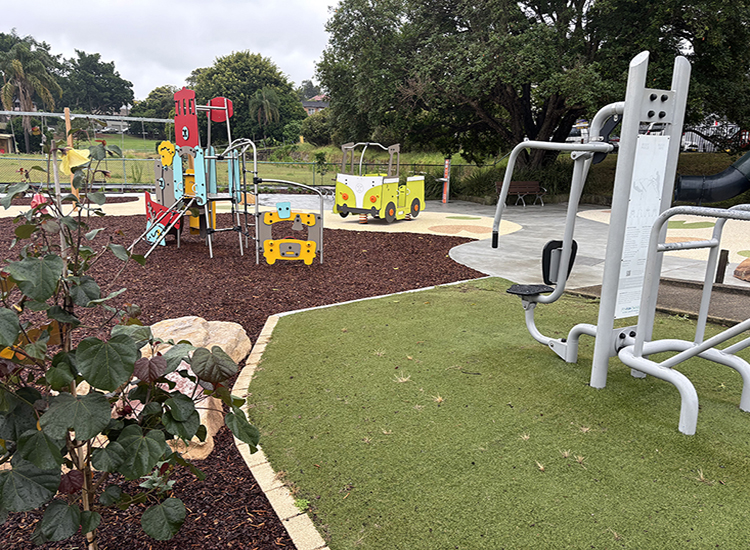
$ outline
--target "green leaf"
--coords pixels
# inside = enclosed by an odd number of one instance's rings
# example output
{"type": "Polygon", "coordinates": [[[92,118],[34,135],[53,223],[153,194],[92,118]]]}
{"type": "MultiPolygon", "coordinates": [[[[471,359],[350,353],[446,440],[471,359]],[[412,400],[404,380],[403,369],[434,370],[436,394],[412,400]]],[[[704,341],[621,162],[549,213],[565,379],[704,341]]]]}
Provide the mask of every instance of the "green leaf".
{"type": "Polygon", "coordinates": [[[173,418],[177,421],[186,421],[196,410],[194,401],[186,395],[182,394],[178,394],[166,400],[165,404],[169,409],[173,418]]]}
{"type": "MultiPolygon", "coordinates": [[[[7,411],[0,413],[0,439],[18,441],[22,434],[31,429],[35,429],[37,420],[35,412],[32,406],[20,400],[13,394],[6,392],[4,396],[7,408],[7,411]]],[[[31,403],[35,402],[32,399],[31,403]]]]}
{"type": "Polygon", "coordinates": [[[205,425],[201,424],[197,431],[196,432],[195,437],[197,437],[201,442],[205,442],[205,441],[207,437],[207,429],[205,425]]]}
{"type": "Polygon", "coordinates": [[[53,397],[49,410],[41,417],[40,424],[43,431],[54,439],[64,439],[69,429],[74,429],[76,438],[82,441],[94,438],[109,424],[111,409],[109,402],[103,394],[96,392],[92,392],[82,396],[74,396],[65,392],[53,397]]]}
{"type": "Polygon", "coordinates": [[[42,470],[51,470],[59,467],[64,462],[62,454],[60,450],[64,445],[63,441],[53,439],[41,431],[34,429],[24,433],[18,441],[18,445],[17,452],[20,457],[30,462],[42,470]]]}
{"type": "Polygon", "coordinates": [[[101,298],[101,293],[100,288],[94,279],[89,276],[83,276],[77,284],[71,287],[70,293],[73,300],[77,305],[84,307],[88,307],[91,302],[101,298]]]}
{"type": "Polygon", "coordinates": [[[243,411],[237,407],[232,406],[232,411],[225,416],[225,423],[236,438],[249,445],[252,454],[256,452],[258,443],[260,438],[260,433],[258,429],[249,423],[243,411]]]}
{"type": "Polygon", "coordinates": [[[130,258],[137,263],[143,267],[146,263],[146,257],[142,255],[136,254],[132,254],[130,258]]]}
{"type": "Polygon", "coordinates": [[[61,323],[71,324],[74,328],[80,325],[80,321],[77,316],[74,315],[65,310],[61,306],[55,305],[47,309],[47,316],[61,323]]]}
{"type": "Polygon", "coordinates": [[[99,502],[104,506],[108,506],[115,503],[119,501],[123,493],[121,488],[116,485],[109,485],[99,497],[99,502]]]}
{"type": "Polygon", "coordinates": [[[87,198],[99,206],[104,205],[106,201],[106,197],[104,193],[100,192],[93,192],[87,194],[87,198]]]}
{"type": "Polygon", "coordinates": [[[134,340],[126,335],[122,334],[113,337],[107,342],[94,338],[86,338],[78,346],[76,356],[79,371],[86,381],[90,383],[93,387],[107,391],[113,391],[132,377],[135,362],[138,358],[139,352],[134,340]]]}
{"type": "Polygon", "coordinates": [[[244,399],[231,395],[230,390],[222,386],[219,386],[210,393],[211,396],[218,398],[229,407],[235,406],[240,407],[245,403],[244,399]]]}
{"type": "Polygon", "coordinates": [[[51,306],[45,302],[39,302],[32,300],[26,301],[25,309],[32,311],[47,311],[51,306]]]}
{"type": "Polygon", "coordinates": [[[106,145],[106,149],[109,154],[113,156],[122,157],[123,155],[122,151],[119,146],[112,144],[106,145]]]}
{"type": "Polygon", "coordinates": [[[92,453],[92,464],[96,470],[109,472],[115,472],[125,461],[127,457],[126,451],[118,441],[110,441],[106,447],[94,449],[92,453]]]}
{"type": "Polygon", "coordinates": [[[197,349],[189,343],[178,343],[171,347],[163,356],[167,362],[167,369],[166,374],[173,372],[179,367],[183,360],[189,363],[190,361],[189,353],[197,349]]]}
{"type": "Polygon", "coordinates": [[[60,224],[55,221],[50,219],[47,219],[42,222],[41,226],[44,231],[47,235],[54,235],[59,234],[60,230],[60,224]]]}
{"type": "Polygon", "coordinates": [[[15,236],[19,239],[29,239],[31,236],[39,227],[35,224],[25,224],[19,226],[15,228],[14,232],[15,236]]]}
{"type": "Polygon", "coordinates": [[[63,369],[69,371],[73,376],[77,376],[77,370],[76,366],[77,364],[75,354],[72,352],[61,352],[56,353],[52,360],[52,367],[63,369]]]}
{"type": "Polygon", "coordinates": [[[194,373],[202,380],[207,381],[214,385],[217,385],[235,375],[238,371],[238,367],[231,357],[218,346],[213,346],[210,352],[207,348],[199,348],[195,350],[191,362],[191,367],[194,373]]]}
{"type": "Polygon", "coordinates": [[[158,416],[160,417],[163,413],[163,408],[161,403],[156,401],[151,401],[144,406],[138,416],[138,417],[142,424],[146,424],[145,420],[150,416],[158,416]]]}
{"type": "Polygon", "coordinates": [[[0,205],[7,209],[11,206],[12,200],[15,196],[20,194],[23,195],[29,188],[29,183],[18,183],[8,187],[5,192],[6,194],[0,201],[0,205]]]}
{"type": "Polygon", "coordinates": [[[101,516],[98,512],[88,511],[81,511],[81,523],[82,533],[86,534],[92,532],[97,529],[101,522],[101,516]]]}
{"type": "Polygon", "coordinates": [[[149,431],[145,437],[139,425],[133,424],[126,427],[121,433],[117,440],[126,451],[126,460],[118,469],[127,479],[132,480],[146,475],[152,471],[156,464],[165,453],[166,445],[164,433],[158,430],[149,431]]]}
{"type": "Polygon", "coordinates": [[[37,165],[35,165],[31,167],[30,170],[34,171],[39,171],[45,173],[47,173],[47,170],[43,168],[44,167],[37,165]]]}
{"type": "Polygon", "coordinates": [[[35,388],[31,387],[21,387],[16,393],[17,396],[25,401],[26,403],[33,404],[37,401],[43,399],[41,392],[35,388]]]}
{"type": "Polygon", "coordinates": [[[130,255],[127,250],[124,246],[117,244],[111,243],[107,246],[113,253],[117,258],[123,261],[127,261],[130,255]]]}
{"type": "Polygon", "coordinates": [[[95,229],[88,232],[84,235],[86,239],[86,240],[90,241],[94,239],[98,234],[104,230],[104,228],[98,228],[100,229],[95,229]]]}
{"type": "Polygon", "coordinates": [[[88,305],[88,307],[92,307],[106,302],[118,296],[127,290],[123,288],[109,294],[108,296],[94,300],[91,300],[88,305]]]}
{"type": "Polygon", "coordinates": [[[3,307],[0,311],[0,347],[8,347],[14,344],[20,331],[20,326],[17,314],[9,309],[3,307]]]}
{"type": "Polygon", "coordinates": [[[106,155],[104,147],[102,144],[97,144],[97,145],[89,147],[90,155],[91,160],[97,161],[101,161],[105,159],[106,155]]]}
{"type": "Polygon", "coordinates": [[[73,168],[73,175],[72,186],[76,189],[80,189],[86,184],[86,180],[85,176],[84,171],[90,164],[90,163],[85,164],[87,165],[83,165],[73,168]]]}
{"type": "Polygon", "coordinates": [[[52,499],[59,485],[61,475],[59,469],[49,470],[42,470],[27,461],[20,459],[16,461],[14,456],[13,469],[0,471],[0,494],[2,498],[0,506],[12,512],[20,512],[35,509],[52,499]]]}
{"type": "Polygon", "coordinates": [[[68,387],[75,378],[68,369],[51,367],[46,371],[44,378],[53,390],[58,391],[58,392],[68,387]]]}
{"type": "Polygon", "coordinates": [[[192,437],[196,435],[199,428],[201,426],[199,413],[195,410],[183,421],[176,420],[172,411],[166,412],[162,417],[162,422],[169,433],[186,441],[189,441],[192,437]]]}
{"type": "Polygon", "coordinates": [[[39,302],[44,302],[54,294],[59,279],[63,271],[64,265],[63,259],[56,255],[48,255],[42,258],[27,257],[20,261],[8,263],[7,270],[25,295],[39,302]]]}
{"type": "Polygon", "coordinates": [[[157,540],[169,540],[178,532],[186,516],[186,510],[184,505],[179,499],[173,498],[168,498],[163,502],[146,510],[141,517],[141,524],[144,531],[151,537],[157,540]]]}
{"type": "Polygon", "coordinates": [[[47,344],[49,340],[49,333],[45,331],[34,341],[28,344],[23,347],[25,353],[34,358],[39,359],[45,359],[47,348],[47,344]]]}
{"type": "Polygon", "coordinates": [[[127,335],[135,341],[138,348],[141,348],[153,338],[153,335],[150,327],[141,325],[116,325],[112,328],[111,335],[116,336],[122,334],[127,335]]]}
{"type": "Polygon", "coordinates": [[[67,539],[75,534],[80,526],[81,522],[81,512],[76,504],[69,505],[60,500],[53,500],[48,506],[41,522],[32,536],[32,540],[37,544],[41,544],[48,541],[57,541],[67,539]]]}

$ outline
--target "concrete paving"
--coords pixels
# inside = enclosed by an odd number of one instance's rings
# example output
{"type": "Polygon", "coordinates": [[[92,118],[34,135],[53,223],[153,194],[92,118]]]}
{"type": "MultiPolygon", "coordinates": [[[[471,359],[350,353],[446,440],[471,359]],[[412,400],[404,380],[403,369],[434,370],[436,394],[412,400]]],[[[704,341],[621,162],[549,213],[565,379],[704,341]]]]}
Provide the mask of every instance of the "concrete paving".
{"type": "MultiPolygon", "coordinates": [[[[542,283],[541,254],[543,247],[548,241],[562,238],[567,207],[566,203],[529,206],[510,206],[505,209],[498,249],[491,248],[491,229],[496,207],[466,201],[452,200],[447,203],[427,200],[425,210],[414,220],[390,223],[370,218],[367,224],[359,224],[357,216],[341,217],[332,213],[332,197],[324,197],[324,225],[328,228],[368,231],[427,233],[468,237],[474,240],[451,250],[450,256],[456,261],[485,274],[502,277],[521,284],[542,283]]],[[[567,286],[569,290],[601,284],[607,243],[609,211],[598,206],[582,205],[578,210],[574,237],[578,244],[577,257],[567,286]]],[[[661,277],[701,282],[705,275],[705,252],[682,252],[665,254],[661,277]]],[[[726,227],[722,247],[730,250],[730,262],[726,271],[724,284],[750,289],[750,283],[737,279],[732,275],[736,266],[745,258],[736,253],[750,249],[748,222],[729,222],[726,227]]],[[[260,204],[265,208],[274,207],[277,202],[289,200],[294,210],[315,211],[320,208],[320,199],[313,195],[265,195],[260,196],[260,204]]],[[[103,210],[109,215],[146,215],[143,193],[137,195],[137,201],[105,204],[103,210]]],[[[710,228],[670,231],[668,235],[705,237],[710,237],[710,228]]],[[[13,216],[29,208],[14,206],[7,210],[0,209],[0,217],[13,216]]],[[[219,211],[227,210],[228,204],[219,203],[219,211]]]]}
{"type": "MultiPolygon", "coordinates": [[[[549,240],[562,239],[567,203],[530,206],[509,206],[504,211],[503,219],[521,226],[520,230],[500,236],[498,249],[491,248],[491,239],[478,240],[461,245],[451,250],[451,257],[461,263],[488,275],[499,276],[521,284],[537,284],[542,282],[541,265],[541,250],[549,240]]],[[[609,229],[608,216],[589,215],[603,211],[601,207],[584,205],[579,208],[574,237],[578,244],[578,252],[567,288],[572,289],[601,284],[609,229]]],[[[664,255],[662,277],[695,281],[702,281],[705,276],[706,261],[699,259],[682,257],[671,253],[664,255]]],[[[495,208],[462,201],[451,201],[445,205],[439,201],[428,201],[426,211],[487,216],[494,216],[495,208]]],[[[738,263],[729,263],[725,278],[725,284],[750,289],[750,283],[734,278],[732,274],[738,263]]],[[[733,248],[750,248],[750,238],[743,244],[735,244],[733,248]]]]}

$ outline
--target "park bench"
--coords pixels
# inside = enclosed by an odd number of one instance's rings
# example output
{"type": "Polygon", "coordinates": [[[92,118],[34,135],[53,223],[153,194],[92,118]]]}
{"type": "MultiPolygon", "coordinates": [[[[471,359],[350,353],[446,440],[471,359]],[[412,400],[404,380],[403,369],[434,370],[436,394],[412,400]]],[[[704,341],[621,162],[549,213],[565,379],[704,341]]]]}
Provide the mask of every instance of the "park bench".
{"type": "MultiPolygon", "coordinates": [[[[517,196],[515,204],[516,206],[520,200],[524,207],[526,206],[525,197],[529,195],[534,195],[534,205],[539,201],[543,207],[544,205],[542,197],[547,193],[546,189],[540,185],[539,181],[511,181],[508,194],[517,196]]],[[[496,186],[498,194],[502,191],[502,182],[496,182],[496,186]]]]}

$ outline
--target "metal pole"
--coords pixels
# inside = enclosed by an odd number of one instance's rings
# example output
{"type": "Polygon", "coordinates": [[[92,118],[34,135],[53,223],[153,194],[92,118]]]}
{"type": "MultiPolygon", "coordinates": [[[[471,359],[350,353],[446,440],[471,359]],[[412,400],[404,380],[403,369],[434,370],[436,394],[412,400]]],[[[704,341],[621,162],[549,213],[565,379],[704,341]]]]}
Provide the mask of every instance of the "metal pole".
{"type": "Polygon", "coordinates": [[[606,385],[609,358],[614,350],[612,338],[621,261],[624,243],[623,238],[627,220],[628,206],[641,114],[641,99],[646,81],[649,53],[641,52],[630,63],[623,114],[620,145],[613,193],[608,242],[606,251],[596,338],[590,383],[591,387],[602,388],[606,385]]]}

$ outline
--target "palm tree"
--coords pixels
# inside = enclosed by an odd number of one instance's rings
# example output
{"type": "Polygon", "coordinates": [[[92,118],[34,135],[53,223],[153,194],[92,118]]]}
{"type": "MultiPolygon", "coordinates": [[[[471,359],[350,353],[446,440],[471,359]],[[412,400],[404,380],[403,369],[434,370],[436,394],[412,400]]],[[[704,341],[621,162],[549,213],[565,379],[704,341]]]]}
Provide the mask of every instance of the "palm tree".
{"type": "MultiPolygon", "coordinates": [[[[17,40],[6,52],[0,52],[0,70],[3,76],[3,85],[0,89],[0,95],[5,110],[14,110],[14,98],[18,98],[21,111],[29,112],[34,110],[34,96],[38,96],[47,108],[53,111],[55,103],[53,93],[62,94],[62,89],[50,72],[55,64],[55,59],[49,53],[44,44],[39,44],[31,37],[20,38],[14,31],[11,36],[17,40]]],[[[30,116],[22,116],[26,151],[29,152],[30,146],[31,120],[30,116]]]]}
{"type": "MultiPolygon", "coordinates": [[[[275,90],[269,87],[264,87],[257,90],[250,99],[249,106],[251,114],[256,117],[260,126],[265,127],[269,124],[279,120],[280,116],[279,110],[280,102],[279,98],[275,90]]],[[[265,138],[265,130],[264,132],[264,140],[265,138]]]]}

